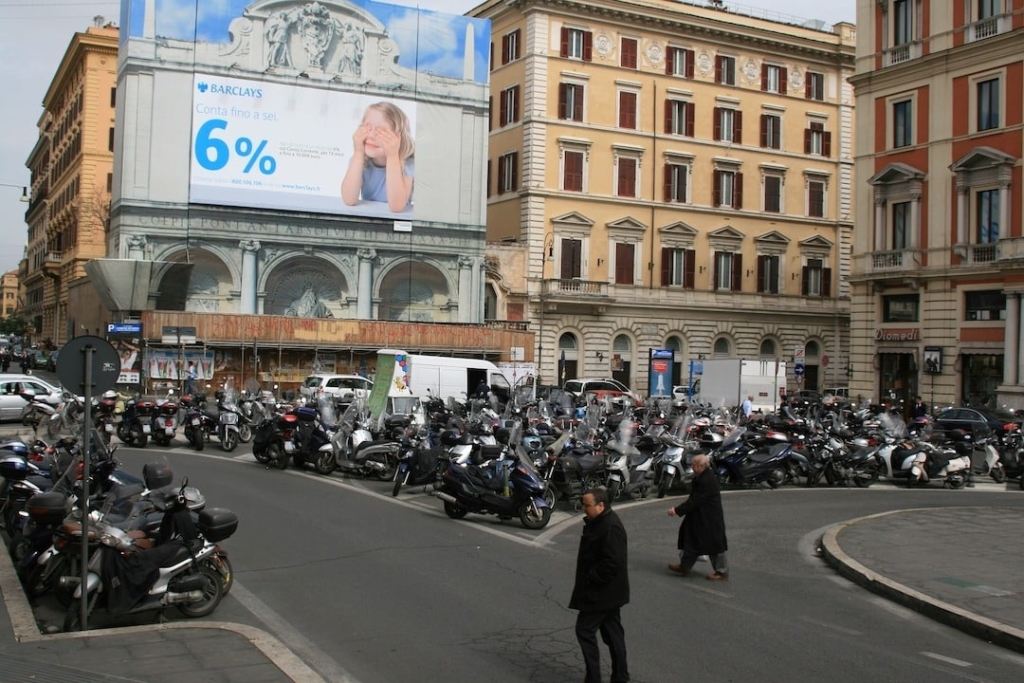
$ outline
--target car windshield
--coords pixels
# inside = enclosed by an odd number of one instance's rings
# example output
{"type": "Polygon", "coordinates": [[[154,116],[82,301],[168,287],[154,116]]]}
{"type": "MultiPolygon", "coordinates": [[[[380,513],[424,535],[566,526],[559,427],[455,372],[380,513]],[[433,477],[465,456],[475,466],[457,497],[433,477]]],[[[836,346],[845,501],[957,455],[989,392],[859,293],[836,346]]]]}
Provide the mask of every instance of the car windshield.
{"type": "Polygon", "coordinates": [[[319,387],[321,380],[318,376],[310,376],[305,380],[304,385],[305,387],[312,388],[319,387]]]}

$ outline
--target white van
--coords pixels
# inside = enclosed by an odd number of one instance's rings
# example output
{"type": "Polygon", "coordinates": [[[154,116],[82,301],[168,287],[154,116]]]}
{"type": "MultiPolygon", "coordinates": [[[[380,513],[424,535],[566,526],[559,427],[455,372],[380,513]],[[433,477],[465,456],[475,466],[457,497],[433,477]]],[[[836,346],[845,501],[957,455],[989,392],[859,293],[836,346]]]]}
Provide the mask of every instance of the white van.
{"type": "Polygon", "coordinates": [[[511,382],[504,372],[493,363],[484,359],[406,354],[402,351],[382,350],[377,354],[403,354],[407,359],[410,367],[408,377],[409,388],[414,396],[423,397],[429,395],[438,397],[446,401],[450,396],[461,402],[472,396],[482,380],[501,401],[508,401],[511,389],[511,382]]]}

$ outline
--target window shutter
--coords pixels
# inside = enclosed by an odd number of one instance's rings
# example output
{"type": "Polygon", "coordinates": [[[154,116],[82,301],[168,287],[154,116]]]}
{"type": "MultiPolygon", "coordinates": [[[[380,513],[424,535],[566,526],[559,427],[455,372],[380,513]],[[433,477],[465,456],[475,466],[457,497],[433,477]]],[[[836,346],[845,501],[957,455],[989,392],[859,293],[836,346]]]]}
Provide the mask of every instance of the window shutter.
{"type": "Polygon", "coordinates": [[[713,112],[713,139],[717,141],[721,139],[721,107],[714,107],[713,112]]]}
{"type": "Polygon", "coordinates": [[[788,81],[787,68],[783,67],[780,67],[779,78],[779,89],[781,94],[786,94],[788,91],[788,81]]]}
{"type": "Polygon", "coordinates": [[[631,92],[619,92],[619,127],[636,129],[636,111],[637,101],[636,94],[631,92]]]}
{"type": "Polygon", "coordinates": [[[712,282],[711,291],[718,289],[719,279],[718,274],[720,260],[719,256],[721,252],[713,252],[713,257],[714,261],[712,271],[712,282]]]}
{"type": "Polygon", "coordinates": [[[580,84],[571,86],[574,98],[573,120],[581,122],[583,119],[584,97],[584,87],[580,84]]]}
{"type": "Polygon", "coordinates": [[[564,158],[564,175],[563,184],[565,190],[576,191],[582,191],[583,187],[583,154],[575,152],[566,152],[564,158]]]}
{"type": "Polygon", "coordinates": [[[812,131],[810,128],[806,128],[804,132],[804,154],[810,154],[811,148],[811,141],[812,131]]]}
{"type": "Polygon", "coordinates": [[[664,166],[664,202],[670,202],[674,200],[672,189],[672,165],[666,163],[664,166]]]}
{"type": "Polygon", "coordinates": [[[692,79],[694,76],[694,51],[688,49],[682,51],[685,57],[684,72],[685,78],[692,79]]]}
{"type": "Polygon", "coordinates": [[[558,86],[558,119],[567,119],[567,97],[568,85],[563,83],[558,86]]]}
{"type": "Polygon", "coordinates": [[[569,29],[562,26],[560,33],[560,56],[564,58],[569,56],[569,29]]]}
{"type": "Polygon", "coordinates": [[[822,271],[822,297],[831,297],[831,286],[832,268],[824,268],[822,271]]]}
{"type": "Polygon", "coordinates": [[[809,185],[809,215],[813,217],[823,217],[823,184],[818,182],[811,182],[809,185]]]}
{"type": "Polygon", "coordinates": [[[665,121],[664,128],[664,132],[668,134],[673,133],[673,101],[668,99],[665,100],[664,115],[665,121]]]}
{"type": "Polygon", "coordinates": [[[683,286],[692,289],[694,288],[695,268],[695,250],[689,249],[684,251],[684,263],[683,286]]]}
{"type": "Polygon", "coordinates": [[[713,206],[717,207],[721,205],[721,172],[716,170],[713,173],[713,206]]]}
{"type": "Polygon", "coordinates": [[[492,40],[489,47],[489,70],[493,72],[494,66],[494,58],[493,54],[494,50],[494,45],[492,40]]]}
{"type": "Polygon", "coordinates": [[[809,285],[809,268],[806,266],[802,266],[802,280],[801,293],[804,297],[808,295],[809,285]]]}
{"type": "Polygon", "coordinates": [[[674,249],[663,247],[661,251],[661,286],[666,287],[671,285],[672,265],[674,249]]]}
{"type": "Polygon", "coordinates": [[[760,145],[763,149],[768,146],[768,127],[769,123],[768,119],[768,115],[762,114],[760,117],[760,145]]]}
{"type": "Polygon", "coordinates": [[[674,73],[675,65],[675,60],[678,53],[678,49],[669,47],[667,50],[666,59],[665,75],[670,75],[674,73]]]}
{"type": "Polygon", "coordinates": [[[514,59],[518,59],[520,55],[521,35],[521,29],[516,29],[512,34],[515,40],[515,48],[511,56],[513,60],[514,59]]]}
{"type": "Polygon", "coordinates": [[[635,196],[635,180],[636,164],[634,159],[626,159],[620,158],[618,164],[618,196],[632,197],[635,196]]]}
{"type": "Polygon", "coordinates": [[[508,98],[505,92],[500,93],[499,114],[499,126],[505,126],[508,122],[508,107],[507,109],[508,98]]]}
{"type": "Polygon", "coordinates": [[[513,110],[511,113],[511,122],[519,121],[519,101],[520,87],[517,85],[513,87],[513,110]]]}
{"type": "Polygon", "coordinates": [[[616,259],[615,278],[616,284],[630,285],[634,284],[634,245],[630,244],[616,243],[616,259]]]}
{"type": "Polygon", "coordinates": [[[734,198],[733,208],[738,209],[742,209],[743,191],[743,174],[739,172],[734,174],[734,198]]]}
{"type": "Polygon", "coordinates": [[[637,41],[633,39],[620,39],[621,50],[620,57],[620,66],[627,68],[633,69],[637,68],[637,41]]]}
{"type": "Polygon", "coordinates": [[[813,95],[813,83],[812,73],[806,73],[805,88],[805,98],[812,99],[813,95]]]}
{"type": "Polygon", "coordinates": [[[757,255],[757,292],[762,293],[766,292],[767,290],[765,279],[765,271],[766,273],[765,262],[767,257],[764,255],[757,255]]]}
{"type": "Polygon", "coordinates": [[[496,191],[499,195],[505,191],[505,165],[503,162],[503,157],[498,157],[497,162],[497,186],[496,191]]]}
{"type": "Polygon", "coordinates": [[[722,56],[715,56],[715,83],[722,83],[722,56]]]}
{"type": "Polygon", "coordinates": [[[502,65],[507,64],[509,60],[508,57],[509,39],[509,35],[507,34],[502,36],[501,61],[502,65]]]}
{"type": "Polygon", "coordinates": [[[588,62],[592,61],[592,33],[588,31],[583,33],[583,59],[588,62]]]}
{"type": "Polygon", "coordinates": [[[691,102],[684,103],[685,127],[685,135],[691,137],[694,135],[694,116],[695,104],[691,102]]]}
{"type": "Polygon", "coordinates": [[[513,152],[511,155],[511,180],[510,187],[513,191],[518,189],[518,152],[513,152]]]}
{"type": "Polygon", "coordinates": [[[488,102],[488,131],[491,131],[493,127],[493,96],[490,96],[488,102]]]}
{"type": "Polygon", "coordinates": [[[742,253],[734,253],[732,259],[732,277],[731,290],[737,292],[742,291],[742,278],[743,274],[742,269],[742,253]]]}
{"type": "Polygon", "coordinates": [[[742,144],[742,111],[736,110],[734,113],[733,142],[737,144],[742,144]]]}
{"type": "Polygon", "coordinates": [[[769,66],[763,63],[761,69],[761,91],[768,91],[768,70],[769,66]]]}
{"type": "Polygon", "coordinates": [[[831,157],[831,132],[824,132],[823,135],[822,150],[823,156],[827,157],[831,157]]]}
{"type": "Polygon", "coordinates": [[[486,196],[490,197],[492,193],[491,190],[492,164],[489,158],[487,162],[486,173],[486,196]]]}

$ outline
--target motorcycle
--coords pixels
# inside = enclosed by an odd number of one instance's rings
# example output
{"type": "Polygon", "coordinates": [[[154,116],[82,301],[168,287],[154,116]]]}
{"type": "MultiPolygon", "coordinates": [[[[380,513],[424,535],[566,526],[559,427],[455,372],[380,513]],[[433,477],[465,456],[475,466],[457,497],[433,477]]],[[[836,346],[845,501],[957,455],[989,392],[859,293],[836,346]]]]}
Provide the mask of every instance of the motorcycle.
{"type": "Polygon", "coordinates": [[[216,433],[219,425],[205,410],[205,396],[198,394],[194,396],[190,395],[182,396],[181,405],[184,410],[184,435],[189,444],[197,451],[202,451],[210,434],[216,433]]]}
{"type": "Polygon", "coordinates": [[[135,398],[126,401],[121,421],[117,426],[117,435],[120,440],[127,445],[139,448],[145,448],[152,430],[152,420],[155,404],[151,401],[135,398]]]}
{"type": "MultiPolygon", "coordinates": [[[[440,482],[435,484],[435,495],[443,501],[445,513],[452,519],[461,519],[471,512],[481,514],[495,514],[501,519],[511,519],[517,516],[525,528],[537,530],[544,527],[549,522],[552,510],[544,496],[545,484],[531,463],[522,454],[504,446],[500,458],[480,464],[464,463],[455,460],[449,461],[440,482]]],[[[509,442],[518,441],[518,435],[509,442]]]]}
{"type": "MultiPolygon", "coordinates": [[[[352,474],[365,477],[372,476],[384,481],[389,481],[394,477],[397,470],[401,444],[396,438],[375,438],[369,428],[371,422],[362,399],[356,399],[346,409],[338,423],[337,429],[331,439],[332,450],[338,470],[346,474],[352,474]]],[[[395,416],[387,417],[382,415],[379,421],[379,430],[385,437],[401,435],[411,422],[407,416],[395,416]]]]}
{"type": "Polygon", "coordinates": [[[152,434],[153,440],[163,447],[168,447],[176,434],[179,409],[178,403],[173,400],[174,390],[169,390],[167,396],[156,401],[152,422],[152,434]]]}
{"type": "MultiPolygon", "coordinates": [[[[792,463],[797,457],[788,441],[766,442],[756,445],[742,438],[746,432],[746,427],[737,427],[728,434],[717,451],[713,453],[714,469],[721,483],[743,486],[754,484],[767,483],[770,488],[777,488],[787,481],[792,463]]],[[[778,438],[785,439],[784,435],[776,432],[778,438]]]]}
{"type": "Polygon", "coordinates": [[[330,397],[321,397],[316,408],[309,406],[302,406],[294,410],[297,420],[293,437],[290,443],[292,460],[295,467],[301,469],[311,463],[318,474],[329,475],[338,466],[332,443],[332,434],[327,425],[333,425],[335,421],[333,402],[330,397]]]}
{"type": "Polygon", "coordinates": [[[139,549],[128,534],[114,526],[100,522],[88,556],[88,574],[84,587],[80,577],[62,576],[59,582],[66,588],[74,587],[73,598],[64,620],[64,631],[80,630],[83,610],[87,616],[102,606],[113,616],[160,611],[173,604],[186,618],[206,617],[216,609],[224,595],[225,579],[215,562],[217,543],[230,537],[238,527],[238,517],[227,509],[205,509],[199,512],[197,522],[193,523],[184,494],[186,479],[174,505],[165,512],[160,532],[163,542],[149,549],[139,549]]]}
{"type": "Polygon", "coordinates": [[[293,447],[293,435],[297,425],[298,417],[293,411],[269,416],[260,421],[253,435],[253,453],[256,460],[262,464],[282,470],[287,468],[290,455],[287,446],[293,447]]]}
{"type": "Polygon", "coordinates": [[[216,433],[222,449],[226,452],[233,452],[239,443],[239,432],[240,412],[235,403],[234,390],[228,389],[217,392],[218,424],[216,433]]]}

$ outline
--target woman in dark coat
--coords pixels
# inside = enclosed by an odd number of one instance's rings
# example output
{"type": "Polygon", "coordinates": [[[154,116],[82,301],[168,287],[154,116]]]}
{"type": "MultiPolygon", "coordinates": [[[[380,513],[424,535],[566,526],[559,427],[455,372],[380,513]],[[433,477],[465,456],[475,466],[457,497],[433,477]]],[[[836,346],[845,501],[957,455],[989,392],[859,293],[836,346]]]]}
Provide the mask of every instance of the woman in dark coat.
{"type": "Polygon", "coordinates": [[[681,575],[688,575],[699,555],[708,555],[714,570],[706,578],[718,581],[728,579],[728,571],[726,558],[727,544],[720,489],[717,477],[710,469],[707,455],[696,455],[691,463],[695,473],[690,497],[678,506],[669,510],[667,515],[683,517],[679,532],[677,546],[680,552],[680,564],[669,564],[670,570],[681,575]]]}

